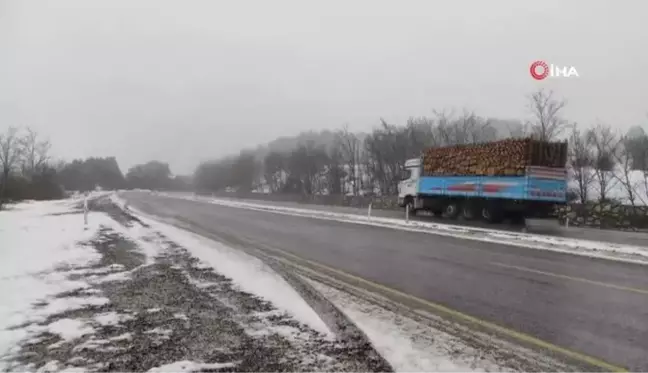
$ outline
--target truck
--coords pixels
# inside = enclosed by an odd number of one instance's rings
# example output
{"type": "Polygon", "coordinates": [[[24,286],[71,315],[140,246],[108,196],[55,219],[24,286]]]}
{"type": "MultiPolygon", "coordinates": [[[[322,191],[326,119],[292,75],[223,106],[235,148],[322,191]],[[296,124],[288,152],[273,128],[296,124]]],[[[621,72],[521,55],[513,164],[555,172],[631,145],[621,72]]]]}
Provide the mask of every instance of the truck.
{"type": "Polygon", "coordinates": [[[515,222],[524,223],[531,219],[553,219],[556,206],[567,203],[567,173],[566,169],[567,143],[543,141],[531,138],[501,140],[488,143],[452,146],[426,149],[420,157],[407,160],[404,165],[404,174],[398,185],[398,203],[412,214],[425,210],[437,216],[451,219],[462,218],[467,220],[482,219],[491,223],[496,223],[509,219],[515,222]]]}

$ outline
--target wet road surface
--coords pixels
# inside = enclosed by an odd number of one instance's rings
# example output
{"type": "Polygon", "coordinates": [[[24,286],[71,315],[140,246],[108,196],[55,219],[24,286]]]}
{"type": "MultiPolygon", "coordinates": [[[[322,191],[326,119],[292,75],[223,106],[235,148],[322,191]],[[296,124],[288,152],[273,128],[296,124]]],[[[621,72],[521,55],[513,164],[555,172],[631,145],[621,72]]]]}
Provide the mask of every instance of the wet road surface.
{"type": "MultiPolygon", "coordinates": [[[[532,224],[529,228],[531,233],[568,238],[588,240],[638,246],[648,246],[648,232],[642,231],[624,231],[572,226],[568,227],[560,226],[554,222],[549,222],[532,224]]],[[[227,200],[247,202],[257,204],[336,212],[349,214],[366,215],[368,209],[354,207],[310,204],[281,201],[269,201],[258,199],[221,198],[227,200]]],[[[462,219],[450,220],[434,216],[430,214],[423,213],[416,216],[410,216],[412,220],[437,223],[454,224],[462,226],[502,230],[516,232],[521,232],[524,226],[517,224],[511,224],[507,222],[496,224],[487,223],[480,220],[467,221],[462,219]]],[[[372,209],[372,216],[400,219],[404,219],[404,210],[390,210],[372,209]]]]}
{"type": "Polygon", "coordinates": [[[545,251],[389,229],[246,210],[135,192],[123,194],[131,205],[145,212],[169,218],[180,218],[214,234],[235,234],[248,240],[271,246],[363,278],[544,340],[553,344],[583,353],[632,370],[648,371],[648,267],[545,251]]]}

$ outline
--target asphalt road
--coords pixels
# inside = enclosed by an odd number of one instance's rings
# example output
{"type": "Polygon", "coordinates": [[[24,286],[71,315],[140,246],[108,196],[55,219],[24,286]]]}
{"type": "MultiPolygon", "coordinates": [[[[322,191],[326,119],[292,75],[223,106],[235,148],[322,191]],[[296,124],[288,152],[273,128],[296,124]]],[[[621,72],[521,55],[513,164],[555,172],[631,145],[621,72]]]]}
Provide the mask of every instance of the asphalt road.
{"type": "Polygon", "coordinates": [[[635,371],[648,371],[648,267],[538,250],[367,226],[304,218],[234,208],[140,193],[125,193],[125,197],[132,206],[149,213],[165,217],[181,218],[217,235],[234,233],[249,240],[281,249],[369,280],[536,337],[553,344],[590,355],[635,371]]]}
{"type": "MultiPolygon", "coordinates": [[[[530,233],[568,238],[581,239],[630,245],[643,246],[648,246],[648,232],[638,232],[600,229],[583,227],[567,227],[547,224],[530,225],[530,233]]],[[[272,205],[295,208],[309,209],[363,215],[367,215],[367,209],[353,207],[309,204],[290,202],[224,198],[236,201],[240,201],[266,205],[272,205]]],[[[450,221],[446,219],[435,217],[429,214],[421,216],[412,216],[411,219],[438,223],[455,224],[464,226],[504,230],[520,232],[524,227],[506,222],[499,224],[490,224],[479,220],[467,221],[460,219],[450,221]]],[[[385,210],[375,209],[371,212],[373,216],[392,218],[404,218],[404,210],[385,210]]]]}

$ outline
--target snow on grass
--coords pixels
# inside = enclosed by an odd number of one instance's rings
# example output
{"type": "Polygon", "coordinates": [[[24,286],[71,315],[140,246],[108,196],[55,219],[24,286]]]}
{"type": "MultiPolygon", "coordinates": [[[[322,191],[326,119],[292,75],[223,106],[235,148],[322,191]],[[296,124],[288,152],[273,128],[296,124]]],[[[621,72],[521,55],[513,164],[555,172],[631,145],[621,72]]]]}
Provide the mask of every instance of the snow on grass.
{"type": "Polygon", "coordinates": [[[185,321],[189,321],[189,319],[185,314],[181,313],[177,313],[173,314],[173,316],[174,318],[179,319],[185,321]]]}
{"type": "Polygon", "coordinates": [[[185,248],[194,256],[199,259],[206,268],[212,268],[218,273],[233,280],[242,290],[256,295],[265,299],[307,325],[326,336],[332,337],[333,334],[317,314],[285,280],[268,267],[260,260],[220,243],[168,224],[138,216],[155,231],[162,233],[168,239],[185,248]]]}
{"type": "Polygon", "coordinates": [[[223,206],[294,216],[336,221],[348,223],[368,225],[414,232],[425,233],[471,240],[510,245],[533,249],[538,249],[615,260],[644,264],[648,264],[648,248],[644,247],[611,243],[524,233],[516,233],[484,228],[469,227],[446,224],[379,217],[369,217],[361,215],[309,209],[277,206],[215,198],[198,197],[168,193],[167,197],[184,199],[199,200],[223,206]]]}
{"type": "Polygon", "coordinates": [[[103,276],[98,276],[94,278],[89,278],[89,282],[93,284],[98,284],[108,282],[128,281],[131,280],[131,271],[124,271],[120,272],[113,273],[103,276]]]}
{"type": "Polygon", "coordinates": [[[100,325],[105,326],[115,326],[120,324],[126,321],[134,319],[133,315],[121,314],[114,312],[105,312],[107,313],[102,313],[94,316],[94,321],[100,325]]]}
{"type": "Polygon", "coordinates": [[[49,362],[37,370],[36,372],[41,373],[57,372],[60,373],[82,373],[87,372],[87,368],[77,367],[66,367],[57,360],[49,361],[49,362]]]}
{"type": "Polygon", "coordinates": [[[43,308],[32,309],[29,316],[30,321],[35,321],[39,322],[44,320],[47,316],[62,313],[69,310],[80,309],[90,306],[101,306],[109,303],[108,299],[104,297],[67,297],[63,298],[51,298],[47,300],[47,304],[43,308]]]}
{"type": "Polygon", "coordinates": [[[206,363],[194,362],[186,360],[183,360],[164,365],[151,369],[147,372],[171,372],[190,372],[204,370],[215,369],[232,368],[236,367],[238,363],[206,363]]]}
{"type": "MultiPolygon", "coordinates": [[[[100,258],[99,254],[92,248],[78,243],[91,239],[102,224],[111,224],[111,220],[103,214],[90,213],[88,227],[84,226],[82,214],[71,213],[76,200],[63,200],[59,201],[21,203],[14,205],[8,210],[0,211],[0,241],[2,245],[0,252],[0,292],[2,299],[0,306],[0,358],[14,350],[18,342],[41,330],[34,328],[15,328],[15,326],[33,322],[42,322],[49,315],[71,309],[83,307],[89,304],[104,304],[108,300],[100,297],[53,299],[54,295],[68,291],[89,288],[88,284],[81,281],[68,281],[65,274],[56,272],[56,270],[86,266],[100,258]]],[[[70,324],[53,324],[52,330],[62,332],[64,336],[70,336],[72,332],[86,329],[76,329],[70,324]],[[65,327],[70,327],[69,332],[65,327]]]]}
{"type": "MultiPolygon", "coordinates": [[[[84,350],[97,350],[101,348],[103,346],[110,343],[110,341],[104,339],[100,339],[90,338],[89,339],[80,344],[76,345],[71,351],[77,353],[84,350]]],[[[51,345],[50,348],[52,347],[51,345]]]]}
{"type": "Polygon", "coordinates": [[[119,232],[126,237],[135,241],[139,250],[145,255],[147,265],[150,265],[154,263],[156,258],[161,252],[161,246],[157,244],[159,240],[155,234],[149,229],[138,224],[134,224],[126,229],[122,227],[119,232]]]}
{"type": "Polygon", "coordinates": [[[108,340],[116,342],[121,341],[126,341],[134,339],[131,333],[125,333],[111,338],[108,340]]]}
{"type": "Polygon", "coordinates": [[[173,330],[169,329],[165,329],[157,327],[153,329],[147,330],[142,333],[147,334],[151,334],[156,335],[162,338],[168,338],[173,334],[173,330]]]}
{"type": "Polygon", "coordinates": [[[85,335],[94,333],[94,329],[81,320],[73,319],[61,319],[47,325],[47,331],[53,334],[57,334],[64,340],[68,342],[81,337],[85,335]]]}

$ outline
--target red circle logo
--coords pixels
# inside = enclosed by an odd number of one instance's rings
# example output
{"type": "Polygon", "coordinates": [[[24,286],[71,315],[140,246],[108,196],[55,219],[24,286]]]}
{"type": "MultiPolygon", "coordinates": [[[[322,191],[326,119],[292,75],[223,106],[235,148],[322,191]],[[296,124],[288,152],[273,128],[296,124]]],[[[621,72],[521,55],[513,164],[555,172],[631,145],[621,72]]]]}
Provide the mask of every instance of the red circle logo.
{"type": "Polygon", "coordinates": [[[530,69],[530,73],[533,78],[537,80],[542,80],[546,78],[549,74],[549,68],[547,64],[543,61],[536,61],[531,64],[530,69]],[[542,68],[542,72],[538,74],[538,68],[542,68]]]}

